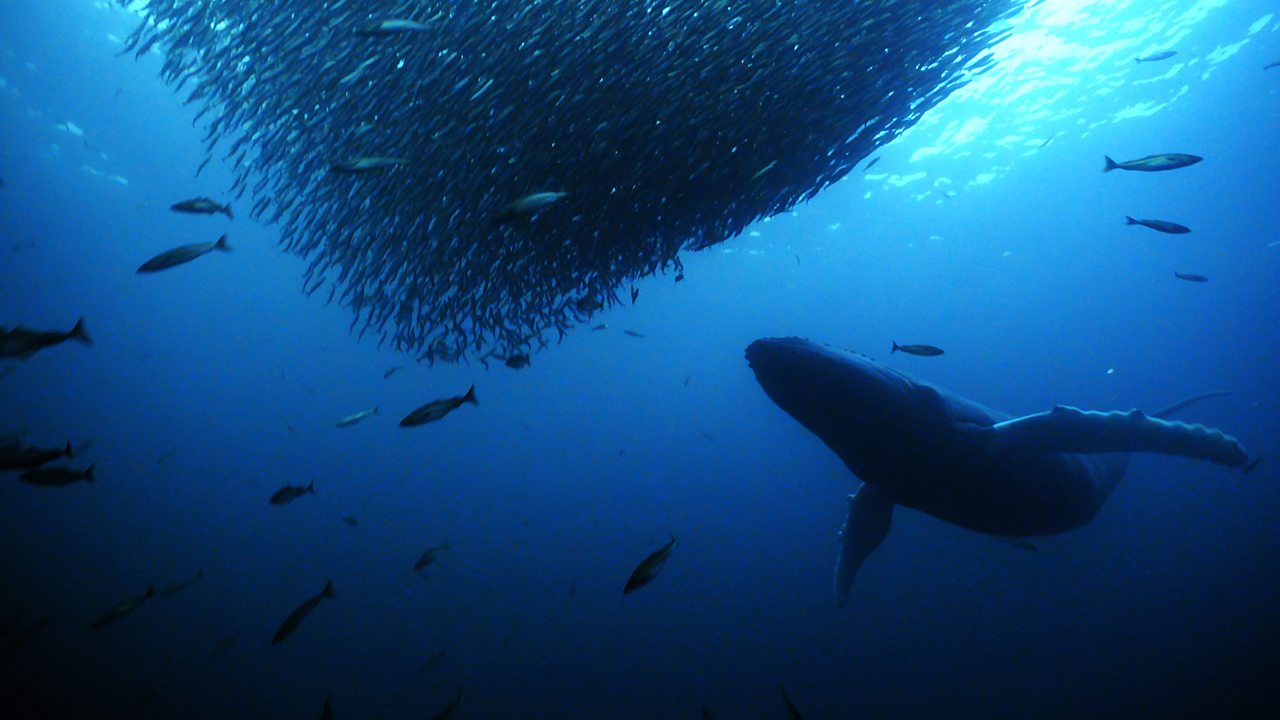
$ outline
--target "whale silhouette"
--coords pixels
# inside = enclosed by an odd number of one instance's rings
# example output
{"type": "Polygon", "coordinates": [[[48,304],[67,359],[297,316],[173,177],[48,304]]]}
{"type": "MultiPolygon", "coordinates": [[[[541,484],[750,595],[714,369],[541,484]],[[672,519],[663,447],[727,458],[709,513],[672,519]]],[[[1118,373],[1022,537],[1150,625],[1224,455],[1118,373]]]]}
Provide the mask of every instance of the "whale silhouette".
{"type": "Polygon", "coordinates": [[[1201,459],[1233,467],[1246,466],[1249,458],[1237,440],[1215,429],[1165,420],[1166,416],[1199,401],[1227,393],[1212,393],[1191,398],[1149,415],[1141,412],[1091,412],[1063,406],[1016,419],[858,355],[798,338],[757,339],[746,350],[747,359],[766,395],[833,450],[864,484],[851,496],[833,586],[838,604],[844,605],[858,568],[888,534],[894,505],[907,506],[966,529],[1007,538],[1059,534],[1090,522],[1126,472],[1129,452],[1150,452],[1201,459]]]}

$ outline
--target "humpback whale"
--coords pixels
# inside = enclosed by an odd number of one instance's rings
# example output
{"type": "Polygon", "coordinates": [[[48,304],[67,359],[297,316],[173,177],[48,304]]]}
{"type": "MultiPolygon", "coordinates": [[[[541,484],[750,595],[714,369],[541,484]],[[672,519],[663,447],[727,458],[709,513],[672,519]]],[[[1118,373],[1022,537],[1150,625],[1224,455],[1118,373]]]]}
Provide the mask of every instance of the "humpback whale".
{"type": "Polygon", "coordinates": [[[1167,416],[1200,400],[1226,393],[1212,393],[1185,400],[1158,412],[1092,412],[1059,405],[1046,412],[1014,418],[858,355],[798,338],[757,339],[746,350],[747,359],[766,395],[834,451],[863,484],[851,497],[833,584],[837,602],[843,606],[860,565],[888,534],[895,504],[916,509],[949,523],[978,532],[1009,538],[1058,534],[1084,525],[1091,521],[1125,473],[1130,452],[1149,452],[1194,458],[1234,467],[1246,466],[1248,457],[1238,441],[1216,429],[1166,420],[1167,416]]]}

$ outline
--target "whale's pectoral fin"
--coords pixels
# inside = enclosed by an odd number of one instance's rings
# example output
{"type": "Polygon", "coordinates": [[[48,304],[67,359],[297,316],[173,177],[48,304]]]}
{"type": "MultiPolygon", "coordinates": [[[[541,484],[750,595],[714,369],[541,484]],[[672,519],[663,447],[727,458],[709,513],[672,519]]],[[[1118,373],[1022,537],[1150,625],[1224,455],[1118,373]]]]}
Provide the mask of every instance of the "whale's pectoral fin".
{"type": "Polygon", "coordinates": [[[881,491],[869,484],[864,483],[849,499],[848,514],[841,534],[842,546],[834,577],[834,593],[839,606],[843,608],[858,569],[871,552],[877,548],[886,537],[891,523],[893,504],[881,491]]]}
{"type": "Polygon", "coordinates": [[[1245,451],[1236,439],[1216,429],[1152,417],[1138,410],[1107,412],[1086,411],[1066,406],[1056,406],[1051,411],[1010,420],[993,426],[999,444],[1005,447],[1029,448],[1041,451],[1073,453],[1151,452],[1206,460],[1234,467],[1244,466],[1248,461],[1245,451]]]}

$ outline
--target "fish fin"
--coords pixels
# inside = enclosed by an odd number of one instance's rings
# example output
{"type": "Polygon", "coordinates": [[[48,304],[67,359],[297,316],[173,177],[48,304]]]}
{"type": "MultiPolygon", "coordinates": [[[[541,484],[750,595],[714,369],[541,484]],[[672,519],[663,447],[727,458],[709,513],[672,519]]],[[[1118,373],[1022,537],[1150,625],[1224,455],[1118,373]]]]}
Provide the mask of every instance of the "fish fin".
{"type": "Polygon", "coordinates": [[[74,459],[73,449],[71,444],[72,443],[68,442],[65,447],[64,452],[68,459],[74,459]]]}
{"type": "Polygon", "coordinates": [[[474,405],[478,406],[478,400],[476,396],[475,389],[474,383],[463,397],[463,402],[468,402],[474,405]]]}
{"type": "Polygon", "coordinates": [[[891,354],[896,352],[901,349],[899,345],[894,340],[892,343],[891,354]]]}
{"type": "Polygon", "coordinates": [[[1113,159],[1108,156],[1104,156],[1105,164],[1103,172],[1105,173],[1118,168],[1119,164],[1114,161],[1113,159]]]}
{"type": "Polygon", "coordinates": [[[1130,216],[1126,216],[1126,225],[1134,225],[1139,224],[1137,220],[1130,216]]]}
{"type": "Polygon", "coordinates": [[[227,234],[222,234],[214,245],[214,249],[220,250],[224,252],[231,252],[232,250],[231,246],[227,242],[227,234]]]}
{"type": "Polygon", "coordinates": [[[94,482],[94,466],[90,465],[85,472],[85,477],[86,481],[90,482],[94,482]]]}
{"type": "Polygon", "coordinates": [[[327,580],[321,594],[324,597],[332,599],[336,599],[336,594],[333,588],[332,580],[327,580]]]}
{"type": "Polygon", "coordinates": [[[87,345],[93,345],[92,338],[88,335],[84,325],[84,318],[81,316],[68,334],[68,338],[73,338],[87,345]]]}
{"type": "Polygon", "coordinates": [[[834,594],[839,606],[844,606],[856,574],[862,563],[884,540],[889,530],[892,518],[893,502],[874,486],[864,483],[848,500],[848,514],[841,534],[842,548],[835,570],[833,586],[834,594]]]}

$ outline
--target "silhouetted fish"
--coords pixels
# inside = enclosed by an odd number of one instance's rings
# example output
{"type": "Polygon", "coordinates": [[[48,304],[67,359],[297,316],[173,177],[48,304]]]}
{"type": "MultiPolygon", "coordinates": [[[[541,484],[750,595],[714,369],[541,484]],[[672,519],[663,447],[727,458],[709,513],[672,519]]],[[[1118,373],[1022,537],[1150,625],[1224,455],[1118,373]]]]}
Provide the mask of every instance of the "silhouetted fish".
{"type": "Polygon", "coordinates": [[[1108,156],[1104,156],[1105,162],[1103,173],[1117,169],[1144,172],[1157,172],[1183,168],[1200,162],[1203,158],[1193,155],[1177,153],[1148,156],[1134,160],[1121,162],[1116,162],[1108,156]]]}
{"type": "Polygon", "coordinates": [[[146,601],[156,595],[155,586],[149,586],[144,594],[122,601],[103,614],[91,625],[91,629],[99,629],[111,624],[131,614],[146,601]]]}
{"type": "Polygon", "coordinates": [[[1168,59],[1173,57],[1178,53],[1175,51],[1161,51],[1148,56],[1135,57],[1135,62],[1139,64],[1150,62],[1156,62],[1168,59]]]}
{"type": "Polygon", "coordinates": [[[633,571],[629,577],[624,587],[623,594],[628,594],[648,584],[659,574],[670,555],[676,543],[676,539],[673,535],[669,542],[657,550],[648,555],[633,571]]]}
{"type": "Polygon", "coordinates": [[[431,717],[431,720],[446,720],[452,716],[456,710],[462,699],[462,690],[459,688],[454,699],[443,709],[431,717]]]}
{"type": "Polygon", "coordinates": [[[220,204],[206,196],[174,203],[170,208],[172,211],[190,214],[203,214],[208,215],[221,213],[225,215],[230,219],[234,219],[231,208],[229,204],[220,204]]]}
{"type": "Polygon", "coordinates": [[[398,424],[402,427],[412,427],[440,420],[465,403],[479,405],[475,393],[475,388],[473,384],[463,396],[433,401],[414,410],[398,424]]]}
{"type": "Polygon", "coordinates": [[[1197,274],[1187,273],[1186,274],[1175,271],[1174,274],[1175,278],[1186,281],[1200,283],[1206,283],[1209,279],[1205,276],[1197,274]]]}
{"type": "Polygon", "coordinates": [[[201,569],[192,575],[161,587],[157,594],[161,597],[171,597],[196,583],[204,577],[204,571],[201,569]]]}
{"type": "Polygon", "coordinates": [[[1140,225],[1163,233],[1174,234],[1183,234],[1188,233],[1192,230],[1186,226],[1173,222],[1155,219],[1136,219],[1126,215],[1126,225],[1140,225]]]}
{"type": "Polygon", "coordinates": [[[0,649],[0,657],[8,655],[29,642],[48,626],[50,619],[48,616],[43,616],[24,629],[14,634],[0,649]]]}
{"type": "Polygon", "coordinates": [[[5,358],[27,360],[41,350],[58,345],[69,340],[75,340],[86,345],[92,345],[92,341],[85,329],[84,318],[80,318],[69,332],[37,331],[18,326],[8,330],[0,325],[0,360],[5,358]]]}
{"type": "Polygon", "coordinates": [[[306,617],[324,600],[336,598],[331,581],[327,581],[321,592],[303,602],[289,614],[279,627],[272,640],[273,645],[281,643],[295,632],[306,617]]]}
{"type": "Polygon", "coordinates": [[[449,550],[449,545],[446,540],[443,544],[426,549],[414,565],[414,570],[420,572],[434,563],[440,553],[449,550]]]}
{"type": "Polygon", "coordinates": [[[83,471],[75,470],[65,466],[41,467],[26,471],[19,476],[20,480],[29,484],[46,487],[63,487],[78,481],[94,482],[94,466],[90,465],[83,471]]]}
{"type": "Polygon", "coordinates": [[[314,487],[314,480],[307,486],[301,486],[287,485],[277,490],[269,499],[269,504],[274,505],[281,505],[289,503],[308,494],[315,494],[314,487]]]}
{"type": "Polygon", "coordinates": [[[895,340],[892,345],[891,354],[900,351],[908,354],[925,357],[930,356],[939,356],[945,353],[943,350],[932,345],[918,344],[898,345],[895,340]]]}
{"type": "Polygon", "coordinates": [[[61,449],[53,448],[49,449],[23,445],[17,440],[6,442],[0,439],[0,471],[27,469],[35,468],[65,456],[69,459],[73,458],[73,449],[69,442],[61,449]]]}
{"type": "Polygon", "coordinates": [[[146,274],[158,272],[190,262],[215,250],[223,252],[231,252],[231,248],[226,241],[227,237],[224,233],[216,242],[197,243],[181,246],[162,253],[150,259],[137,269],[137,273],[146,274]]]}
{"type": "Polygon", "coordinates": [[[225,655],[235,643],[239,637],[238,633],[233,633],[219,639],[210,650],[207,654],[204,662],[207,664],[225,655]]]}
{"type": "Polygon", "coordinates": [[[784,686],[780,685],[779,687],[789,720],[804,720],[803,716],[795,706],[789,697],[787,692],[784,686]]]}

